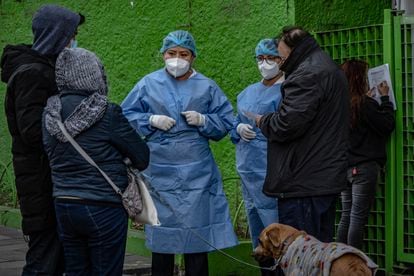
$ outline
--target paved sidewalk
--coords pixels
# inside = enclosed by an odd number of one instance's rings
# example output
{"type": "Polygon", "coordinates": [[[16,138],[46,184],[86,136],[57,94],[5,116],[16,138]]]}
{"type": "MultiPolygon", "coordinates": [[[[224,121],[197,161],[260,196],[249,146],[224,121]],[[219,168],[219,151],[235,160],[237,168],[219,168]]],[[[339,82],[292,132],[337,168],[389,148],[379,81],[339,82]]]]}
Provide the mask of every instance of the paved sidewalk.
{"type": "MultiPolygon", "coordinates": [[[[2,226],[0,224],[0,275],[5,276],[16,276],[21,275],[22,268],[25,263],[25,255],[27,248],[27,246],[23,238],[21,230],[2,226]]],[[[151,262],[149,258],[126,253],[124,264],[124,275],[150,275],[151,262]]]]}

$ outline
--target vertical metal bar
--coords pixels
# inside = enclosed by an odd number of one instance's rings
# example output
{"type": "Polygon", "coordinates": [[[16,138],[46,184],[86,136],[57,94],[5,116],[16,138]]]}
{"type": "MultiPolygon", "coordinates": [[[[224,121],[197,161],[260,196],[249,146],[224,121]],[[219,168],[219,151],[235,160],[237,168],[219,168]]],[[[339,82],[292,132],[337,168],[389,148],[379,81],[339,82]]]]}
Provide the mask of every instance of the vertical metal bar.
{"type": "MultiPolygon", "coordinates": [[[[385,223],[387,227],[385,227],[385,271],[392,272],[393,268],[395,243],[394,238],[394,227],[389,227],[391,226],[395,225],[394,209],[395,203],[394,199],[395,195],[394,187],[396,186],[395,178],[396,172],[396,162],[395,153],[396,135],[397,131],[394,131],[387,146],[387,153],[388,159],[386,167],[385,190],[385,223]]],[[[389,64],[391,79],[395,80],[394,76],[395,65],[393,61],[393,52],[394,48],[393,42],[395,38],[393,38],[393,30],[391,10],[387,9],[384,12],[383,37],[383,62],[389,64]]],[[[401,96],[394,96],[399,100],[395,100],[401,104],[401,96]]],[[[399,45],[397,42],[395,45],[399,45]]],[[[395,83],[394,86],[396,89],[395,83]]]]}
{"type": "MultiPolygon", "coordinates": [[[[390,236],[389,236],[395,245],[396,251],[396,256],[398,260],[402,259],[404,248],[403,250],[404,209],[403,211],[404,205],[404,157],[403,153],[404,147],[403,143],[404,133],[403,118],[404,112],[402,86],[402,70],[401,31],[401,16],[397,15],[392,17],[389,15],[390,18],[389,23],[393,25],[392,30],[393,37],[389,36],[386,38],[395,43],[392,46],[394,54],[393,58],[390,56],[392,66],[390,66],[390,71],[393,82],[397,108],[395,116],[396,126],[394,133],[391,139],[395,141],[395,154],[391,154],[390,149],[388,156],[394,160],[388,164],[393,163],[395,168],[391,170],[389,176],[395,175],[395,185],[389,185],[388,188],[390,195],[387,202],[389,203],[387,209],[390,217],[391,216],[396,213],[396,221],[390,220],[388,225],[397,225],[395,235],[396,239],[394,242],[392,234],[393,232],[393,227],[389,227],[390,236]]],[[[387,247],[386,255],[393,256],[394,254],[392,248],[387,247]]],[[[392,51],[391,49],[386,52],[392,51]]]]}

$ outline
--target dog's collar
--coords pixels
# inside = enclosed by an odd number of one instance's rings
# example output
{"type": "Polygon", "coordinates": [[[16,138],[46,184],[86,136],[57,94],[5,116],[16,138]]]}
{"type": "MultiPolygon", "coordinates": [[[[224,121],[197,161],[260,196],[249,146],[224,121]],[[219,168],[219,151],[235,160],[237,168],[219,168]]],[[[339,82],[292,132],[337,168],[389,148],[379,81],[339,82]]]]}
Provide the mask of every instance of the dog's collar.
{"type": "Polygon", "coordinates": [[[280,261],[287,251],[288,248],[291,243],[295,241],[298,237],[305,236],[308,234],[304,231],[299,231],[294,233],[293,233],[286,238],[282,243],[281,253],[278,259],[275,259],[276,263],[275,267],[276,266],[280,265],[280,261]]]}

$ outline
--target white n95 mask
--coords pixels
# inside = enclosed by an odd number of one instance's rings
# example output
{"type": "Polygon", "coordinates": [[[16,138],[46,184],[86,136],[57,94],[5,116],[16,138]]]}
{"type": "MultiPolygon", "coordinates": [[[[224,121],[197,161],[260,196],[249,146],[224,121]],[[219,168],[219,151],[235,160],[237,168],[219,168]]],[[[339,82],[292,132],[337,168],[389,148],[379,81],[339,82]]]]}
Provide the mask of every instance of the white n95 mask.
{"type": "Polygon", "coordinates": [[[269,64],[268,61],[261,61],[263,62],[258,62],[258,68],[263,78],[267,80],[274,78],[279,72],[279,66],[276,61],[275,63],[274,61],[269,64]]]}
{"type": "Polygon", "coordinates": [[[176,78],[177,77],[183,76],[186,72],[187,73],[190,68],[190,64],[187,60],[179,58],[168,58],[170,59],[166,59],[165,62],[166,68],[169,73],[176,78]]]}

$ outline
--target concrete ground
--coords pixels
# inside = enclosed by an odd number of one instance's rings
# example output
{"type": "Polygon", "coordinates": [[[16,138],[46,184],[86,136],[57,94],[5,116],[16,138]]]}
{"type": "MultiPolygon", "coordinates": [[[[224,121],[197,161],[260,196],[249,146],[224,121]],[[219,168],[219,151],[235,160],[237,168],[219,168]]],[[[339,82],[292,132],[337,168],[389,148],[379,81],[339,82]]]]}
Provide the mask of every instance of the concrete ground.
{"type": "MultiPolygon", "coordinates": [[[[5,276],[14,276],[21,275],[22,269],[25,263],[25,254],[27,249],[27,245],[23,238],[21,230],[0,225],[0,275],[5,276]]],[[[126,253],[124,264],[124,275],[150,275],[151,262],[150,258],[126,253]]]]}

